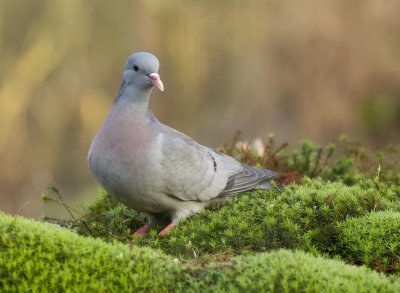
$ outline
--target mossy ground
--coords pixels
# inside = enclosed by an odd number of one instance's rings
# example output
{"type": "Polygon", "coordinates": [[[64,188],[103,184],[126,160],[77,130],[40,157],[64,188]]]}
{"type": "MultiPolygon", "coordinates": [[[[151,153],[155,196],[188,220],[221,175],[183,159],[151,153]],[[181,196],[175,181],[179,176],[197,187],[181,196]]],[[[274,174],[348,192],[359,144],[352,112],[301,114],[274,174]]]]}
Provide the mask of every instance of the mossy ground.
{"type": "Polygon", "coordinates": [[[340,148],[331,144],[325,148],[316,147],[310,142],[304,142],[299,150],[288,151],[284,145],[274,148],[274,141],[270,140],[262,155],[249,148],[226,146],[221,149],[248,163],[280,170],[284,183],[295,182],[269,191],[250,191],[235,197],[226,205],[214,210],[206,210],[180,224],[165,237],[156,236],[161,226],[153,229],[144,238],[133,238],[131,233],[146,222],[143,216],[115,201],[102,191],[97,201],[87,208],[86,214],[72,221],[59,221],[66,229],[0,214],[0,270],[2,291],[29,291],[29,287],[39,290],[47,287],[49,291],[78,290],[114,291],[118,290],[206,292],[241,292],[245,291],[296,292],[395,292],[400,290],[400,183],[398,153],[368,152],[357,145],[342,138],[340,148]]]}
{"type": "Polygon", "coordinates": [[[400,199],[395,188],[384,183],[379,183],[379,189],[374,180],[365,180],[354,186],[348,186],[339,182],[328,182],[317,179],[304,179],[302,185],[291,185],[281,189],[277,188],[269,191],[251,191],[234,198],[231,202],[217,210],[204,210],[194,217],[183,222],[166,237],[158,237],[157,232],[163,227],[155,227],[146,237],[133,239],[132,232],[145,223],[144,217],[118,203],[104,193],[97,202],[90,207],[85,217],[75,224],[75,228],[79,234],[100,237],[109,241],[117,240],[127,243],[134,241],[136,245],[158,248],[175,257],[188,258],[216,255],[234,255],[258,252],[279,248],[296,248],[318,253],[329,253],[336,244],[338,233],[336,224],[349,218],[364,216],[371,212],[387,210],[400,211],[400,199]]]}
{"type": "Polygon", "coordinates": [[[0,214],[0,292],[139,292],[286,292],[396,292],[400,287],[399,281],[392,277],[388,277],[370,270],[347,265],[342,262],[314,256],[300,251],[276,250],[255,255],[233,257],[229,259],[201,262],[177,260],[161,251],[148,248],[122,244],[117,242],[109,243],[89,237],[82,237],[71,231],[53,225],[0,214]]]}

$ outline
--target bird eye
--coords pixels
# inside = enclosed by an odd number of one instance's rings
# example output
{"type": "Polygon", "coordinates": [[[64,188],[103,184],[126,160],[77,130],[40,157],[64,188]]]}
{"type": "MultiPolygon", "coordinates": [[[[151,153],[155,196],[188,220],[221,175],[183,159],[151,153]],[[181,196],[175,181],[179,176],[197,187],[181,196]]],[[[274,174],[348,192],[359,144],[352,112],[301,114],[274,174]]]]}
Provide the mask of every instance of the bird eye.
{"type": "Polygon", "coordinates": [[[134,71],[138,71],[139,69],[140,68],[136,65],[134,65],[133,68],[134,71]]]}

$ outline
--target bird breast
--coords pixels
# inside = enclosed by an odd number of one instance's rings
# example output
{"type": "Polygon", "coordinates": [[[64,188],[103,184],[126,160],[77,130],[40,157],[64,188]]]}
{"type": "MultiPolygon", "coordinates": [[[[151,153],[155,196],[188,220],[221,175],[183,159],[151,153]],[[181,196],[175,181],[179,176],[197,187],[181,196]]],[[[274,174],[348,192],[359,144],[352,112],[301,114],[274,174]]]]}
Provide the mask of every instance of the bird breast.
{"type": "Polygon", "coordinates": [[[118,199],[133,194],[143,193],[149,185],[147,181],[155,176],[157,161],[154,144],[157,143],[157,131],[148,122],[147,126],[144,121],[135,121],[134,117],[112,117],[107,118],[92,142],[89,153],[89,166],[91,170],[107,192],[118,199]],[[124,118],[129,118],[128,124],[124,118]]]}

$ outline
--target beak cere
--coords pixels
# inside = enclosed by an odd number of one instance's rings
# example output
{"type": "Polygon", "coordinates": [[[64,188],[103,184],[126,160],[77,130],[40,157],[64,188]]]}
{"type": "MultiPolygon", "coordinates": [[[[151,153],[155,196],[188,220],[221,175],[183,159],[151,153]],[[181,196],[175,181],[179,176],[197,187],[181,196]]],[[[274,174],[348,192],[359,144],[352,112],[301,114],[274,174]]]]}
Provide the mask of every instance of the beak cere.
{"type": "Polygon", "coordinates": [[[163,83],[160,78],[159,74],[155,73],[152,73],[148,75],[148,76],[152,82],[154,86],[156,86],[160,91],[164,91],[164,88],[163,83]]]}

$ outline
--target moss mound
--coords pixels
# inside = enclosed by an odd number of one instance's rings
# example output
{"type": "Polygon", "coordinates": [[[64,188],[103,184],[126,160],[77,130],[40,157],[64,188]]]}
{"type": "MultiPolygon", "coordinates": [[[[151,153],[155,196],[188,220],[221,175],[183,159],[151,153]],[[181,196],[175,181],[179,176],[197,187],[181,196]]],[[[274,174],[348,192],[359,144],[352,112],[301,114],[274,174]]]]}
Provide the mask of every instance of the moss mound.
{"type": "Polygon", "coordinates": [[[338,243],[336,252],[342,256],[349,262],[359,264],[365,264],[379,271],[390,273],[396,273],[400,276],[400,213],[389,211],[371,213],[363,217],[349,219],[338,224],[338,243]]]}
{"type": "Polygon", "coordinates": [[[131,249],[127,246],[117,243],[106,243],[98,239],[84,238],[68,230],[46,223],[42,223],[17,217],[13,217],[0,213],[0,284],[1,292],[15,291],[20,292],[41,292],[44,288],[50,292],[57,292],[69,290],[77,292],[118,290],[129,291],[139,290],[144,291],[154,290],[159,291],[170,291],[175,285],[178,269],[171,259],[156,251],[148,248],[139,248],[131,249]]]}
{"type": "Polygon", "coordinates": [[[232,260],[228,267],[221,270],[217,268],[210,268],[198,275],[197,279],[203,279],[198,283],[190,282],[190,288],[195,288],[195,291],[202,292],[393,292],[400,289],[399,284],[395,279],[385,277],[364,267],[361,268],[348,265],[336,260],[331,260],[320,257],[316,257],[306,253],[299,251],[294,252],[286,250],[279,250],[246,257],[237,257],[232,260]]]}
{"type": "Polygon", "coordinates": [[[0,292],[70,291],[79,292],[93,291],[98,292],[112,291],[181,292],[261,292],[380,292],[396,292],[399,288],[398,281],[365,268],[352,267],[341,262],[312,256],[303,252],[294,252],[282,250],[245,257],[235,257],[228,261],[206,263],[198,263],[178,261],[156,250],[114,243],[106,243],[101,240],[79,236],[66,229],[17,217],[13,217],[0,213],[0,292]]]}

